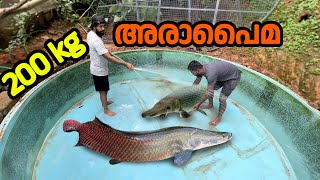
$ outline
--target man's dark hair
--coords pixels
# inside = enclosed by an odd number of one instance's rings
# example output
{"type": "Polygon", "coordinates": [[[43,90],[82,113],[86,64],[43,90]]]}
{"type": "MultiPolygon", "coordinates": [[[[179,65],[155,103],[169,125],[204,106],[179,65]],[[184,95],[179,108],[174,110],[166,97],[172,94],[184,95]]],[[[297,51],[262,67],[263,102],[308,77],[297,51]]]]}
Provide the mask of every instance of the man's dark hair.
{"type": "Polygon", "coordinates": [[[92,30],[94,26],[95,27],[99,25],[99,24],[103,24],[106,23],[106,22],[103,16],[96,14],[94,14],[91,19],[91,23],[90,27],[92,30]]]}
{"type": "Polygon", "coordinates": [[[201,68],[204,66],[202,64],[195,60],[194,60],[190,62],[187,69],[191,71],[193,71],[201,68]]]}

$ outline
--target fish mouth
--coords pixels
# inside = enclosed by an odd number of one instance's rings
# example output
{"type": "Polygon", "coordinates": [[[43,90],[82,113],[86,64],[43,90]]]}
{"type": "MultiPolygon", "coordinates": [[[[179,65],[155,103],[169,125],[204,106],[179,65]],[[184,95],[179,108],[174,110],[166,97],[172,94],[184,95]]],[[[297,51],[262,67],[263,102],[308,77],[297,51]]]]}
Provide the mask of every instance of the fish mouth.
{"type": "Polygon", "coordinates": [[[140,115],[144,118],[146,118],[154,117],[158,114],[156,113],[151,113],[145,112],[140,115]]]}
{"type": "Polygon", "coordinates": [[[197,131],[197,132],[191,135],[191,139],[189,143],[190,143],[191,147],[193,147],[194,150],[196,150],[208,147],[215,146],[226,143],[227,142],[232,138],[232,133],[226,132],[216,132],[200,131],[202,132],[197,131]]]}
{"type": "Polygon", "coordinates": [[[220,140],[217,141],[217,144],[222,144],[228,142],[232,137],[232,133],[228,132],[221,132],[220,134],[219,132],[220,140]]]}
{"type": "Polygon", "coordinates": [[[212,143],[213,141],[214,145],[224,144],[225,143],[229,141],[232,137],[232,133],[226,132],[221,132],[217,135],[212,136],[214,137],[212,143]]]}
{"type": "Polygon", "coordinates": [[[232,137],[232,133],[228,132],[220,132],[212,137],[214,138],[213,140],[216,144],[214,145],[222,144],[228,142],[232,137]],[[216,138],[218,139],[215,139],[216,138]]]}
{"type": "Polygon", "coordinates": [[[226,132],[225,132],[221,134],[225,140],[226,138],[228,142],[232,137],[232,133],[226,132]]]}

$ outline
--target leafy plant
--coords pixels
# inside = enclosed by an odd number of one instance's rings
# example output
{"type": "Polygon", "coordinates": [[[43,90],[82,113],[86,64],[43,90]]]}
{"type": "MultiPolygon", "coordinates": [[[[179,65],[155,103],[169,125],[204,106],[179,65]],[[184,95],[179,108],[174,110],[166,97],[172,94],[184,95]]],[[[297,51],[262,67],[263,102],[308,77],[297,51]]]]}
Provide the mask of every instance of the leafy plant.
{"type": "Polygon", "coordinates": [[[58,11],[59,16],[64,19],[66,19],[72,22],[78,22],[79,16],[79,15],[74,12],[76,11],[74,11],[72,6],[74,2],[69,0],[59,0],[60,4],[58,11]]]}
{"type": "Polygon", "coordinates": [[[320,67],[317,67],[313,72],[314,74],[319,75],[320,75],[320,67]]]}
{"type": "Polygon", "coordinates": [[[313,59],[307,62],[306,65],[306,66],[310,66],[314,64],[318,63],[319,59],[315,58],[313,58],[313,59]]]}
{"type": "Polygon", "coordinates": [[[123,6],[116,5],[112,6],[109,10],[109,13],[112,14],[113,20],[113,22],[118,22],[126,20],[126,15],[132,11],[133,9],[133,7],[127,7],[123,6]]]}
{"type": "Polygon", "coordinates": [[[25,12],[21,13],[20,13],[14,16],[13,18],[15,22],[15,24],[18,28],[19,29],[15,38],[12,39],[9,43],[9,45],[6,50],[10,52],[15,48],[19,46],[23,43],[25,43],[26,39],[26,32],[25,25],[26,19],[28,16],[29,15],[25,12]]]}
{"type": "MultiPolygon", "coordinates": [[[[140,16],[139,19],[140,21],[151,20],[156,20],[158,11],[157,8],[139,8],[139,12],[140,16]]],[[[147,2],[143,2],[142,1],[141,6],[148,6],[147,2]]],[[[160,14],[161,16],[161,11],[160,14]]]]}
{"type": "MultiPolygon", "coordinates": [[[[157,16],[158,11],[157,8],[146,8],[140,7],[136,8],[136,6],[132,4],[135,1],[131,0],[122,0],[122,2],[120,2],[109,9],[109,13],[112,14],[113,22],[118,22],[122,21],[127,20],[127,16],[129,16],[129,14],[133,16],[137,14],[138,12],[139,16],[139,21],[151,20],[155,20],[157,16]]],[[[148,2],[139,2],[139,6],[148,6],[148,2]]]]}
{"type": "Polygon", "coordinates": [[[269,20],[274,20],[280,23],[283,29],[284,35],[284,43],[281,49],[291,52],[293,52],[305,55],[310,55],[317,50],[312,49],[320,47],[320,13],[317,6],[318,4],[318,0],[311,0],[307,1],[303,0],[297,0],[295,1],[281,1],[276,9],[268,19],[269,20]]]}
{"type": "Polygon", "coordinates": [[[60,4],[58,11],[60,18],[68,20],[72,22],[79,22],[79,18],[80,16],[75,10],[73,7],[75,4],[80,4],[84,6],[88,6],[95,0],[59,0],[60,4]]]}

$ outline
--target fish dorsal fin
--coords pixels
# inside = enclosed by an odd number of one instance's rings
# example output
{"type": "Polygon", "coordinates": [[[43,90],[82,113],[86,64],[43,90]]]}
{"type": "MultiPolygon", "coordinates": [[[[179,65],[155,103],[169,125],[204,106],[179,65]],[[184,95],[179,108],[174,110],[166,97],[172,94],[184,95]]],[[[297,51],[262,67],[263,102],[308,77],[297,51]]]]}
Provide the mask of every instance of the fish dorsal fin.
{"type": "Polygon", "coordinates": [[[113,129],[112,127],[104,123],[99,119],[95,116],[95,119],[92,121],[100,125],[113,129]]]}
{"type": "Polygon", "coordinates": [[[162,129],[147,131],[138,131],[140,132],[136,131],[138,132],[130,131],[120,131],[124,134],[129,135],[143,135],[155,133],[162,132],[169,130],[171,130],[183,128],[188,128],[190,127],[176,126],[174,127],[162,128],[162,129]]]}
{"type": "Polygon", "coordinates": [[[95,119],[92,121],[97,122],[103,124],[104,124],[100,119],[95,116],[95,119]]]}
{"type": "Polygon", "coordinates": [[[174,159],[174,163],[179,166],[182,166],[186,164],[189,159],[190,159],[192,154],[192,150],[185,150],[187,151],[182,151],[176,154],[174,159]]]}

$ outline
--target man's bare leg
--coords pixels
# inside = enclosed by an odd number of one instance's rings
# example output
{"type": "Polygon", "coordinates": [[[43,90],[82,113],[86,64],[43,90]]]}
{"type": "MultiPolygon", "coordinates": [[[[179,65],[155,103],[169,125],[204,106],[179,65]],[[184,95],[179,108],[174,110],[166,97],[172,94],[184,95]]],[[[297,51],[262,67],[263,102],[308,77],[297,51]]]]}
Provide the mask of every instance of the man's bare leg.
{"type": "Polygon", "coordinates": [[[209,103],[208,105],[201,105],[200,108],[203,109],[209,109],[213,108],[213,105],[209,103]]]}
{"type": "Polygon", "coordinates": [[[213,92],[211,92],[210,96],[208,98],[209,102],[208,105],[203,105],[199,107],[202,109],[211,109],[212,108],[213,110],[213,92]]]}
{"type": "MultiPolygon", "coordinates": [[[[110,116],[112,116],[116,115],[116,113],[108,109],[107,93],[107,91],[99,91],[100,95],[100,99],[103,107],[104,107],[104,113],[110,116]]],[[[110,104],[114,102],[109,101],[109,105],[110,104]]]]}
{"type": "Polygon", "coordinates": [[[222,94],[221,93],[219,100],[219,113],[217,117],[216,116],[215,120],[212,121],[208,124],[214,126],[218,125],[221,121],[222,116],[225,110],[227,105],[226,102],[227,96],[226,96],[222,94]]]}
{"type": "Polygon", "coordinates": [[[212,108],[213,110],[213,98],[209,97],[209,101],[208,105],[203,105],[199,107],[202,109],[211,109],[212,108]]]}

